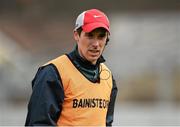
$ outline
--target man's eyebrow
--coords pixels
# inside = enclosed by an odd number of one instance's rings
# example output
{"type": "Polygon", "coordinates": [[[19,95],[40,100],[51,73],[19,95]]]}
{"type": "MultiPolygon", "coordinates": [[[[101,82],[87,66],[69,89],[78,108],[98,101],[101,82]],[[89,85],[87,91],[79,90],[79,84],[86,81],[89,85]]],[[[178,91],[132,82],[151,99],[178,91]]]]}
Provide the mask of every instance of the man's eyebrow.
{"type": "Polygon", "coordinates": [[[103,33],[99,33],[99,36],[106,36],[106,33],[102,32],[103,33]]]}
{"type": "Polygon", "coordinates": [[[87,33],[84,34],[87,36],[92,36],[94,34],[91,32],[87,33]]]}

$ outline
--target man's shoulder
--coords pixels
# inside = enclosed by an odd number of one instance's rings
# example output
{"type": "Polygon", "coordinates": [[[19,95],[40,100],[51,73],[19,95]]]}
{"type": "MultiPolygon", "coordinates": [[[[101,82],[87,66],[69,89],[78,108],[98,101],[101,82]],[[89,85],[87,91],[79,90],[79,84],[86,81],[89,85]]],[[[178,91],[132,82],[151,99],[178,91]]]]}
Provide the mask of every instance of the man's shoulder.
{"type": "Polygon", "coordinates": [[[53,74],[56,70],[56,66],[54,66],[54,65],[50,63],[51,64],[44,65],[39,67],[36,75],[40,75],[53,74]]]}

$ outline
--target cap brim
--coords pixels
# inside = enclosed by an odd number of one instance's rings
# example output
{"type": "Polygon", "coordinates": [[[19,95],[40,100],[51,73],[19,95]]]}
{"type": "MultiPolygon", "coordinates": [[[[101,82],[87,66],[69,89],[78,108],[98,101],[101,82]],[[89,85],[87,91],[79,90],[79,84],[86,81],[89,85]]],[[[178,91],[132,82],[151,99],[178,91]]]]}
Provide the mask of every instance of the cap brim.
{"type": "Polygon", "coordinates": [[[105,28],[110,34],[110,31],[108,27],[104,24],[100,22],[95,22],[97,23],[93,23],[87,24],[83,26],[82,27],[83,31],[88,33],[92,31],[97,28],[101,28],[99,27],[105,28]]]}

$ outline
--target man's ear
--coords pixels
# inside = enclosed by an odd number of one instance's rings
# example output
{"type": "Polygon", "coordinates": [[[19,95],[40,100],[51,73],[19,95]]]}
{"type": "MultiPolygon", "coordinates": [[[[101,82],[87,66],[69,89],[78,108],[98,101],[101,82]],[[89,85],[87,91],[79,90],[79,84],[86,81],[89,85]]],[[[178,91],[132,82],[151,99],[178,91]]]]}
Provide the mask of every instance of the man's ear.
{"type": "Polygon", "coordinates": [[[74,31],[74,38],[78,43],[79,39],[79,35],[77,31],[74,31]]]}
{"type": "Polygon", "coordinates": [[[107,45],[109,41],[109,37],[108,39],[107,37],[105,45],[107,45]]]}

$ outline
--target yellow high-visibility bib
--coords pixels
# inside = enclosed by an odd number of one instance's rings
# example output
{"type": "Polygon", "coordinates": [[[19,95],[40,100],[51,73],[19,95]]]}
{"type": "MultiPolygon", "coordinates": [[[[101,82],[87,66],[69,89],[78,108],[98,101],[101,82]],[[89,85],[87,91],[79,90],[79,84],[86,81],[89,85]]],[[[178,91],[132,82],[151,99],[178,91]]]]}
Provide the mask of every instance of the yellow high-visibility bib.
{"type": "Polygon", "coordinates": [[[110,100],[110,96],[112,88],[112,75],[109,69],[102,63],[100,65],[100,83],[94,83],[88,80],[72,63],[66,55],[63,55],[47,63],[48,64],[52,63],[56,66],[59,72],[60,77],[62,81],[65,96],[64,101],[62,105],[62,111],[57,123],[58,126],[105,126],[106,124],[106,117],[108,106],[110,100]]]}

